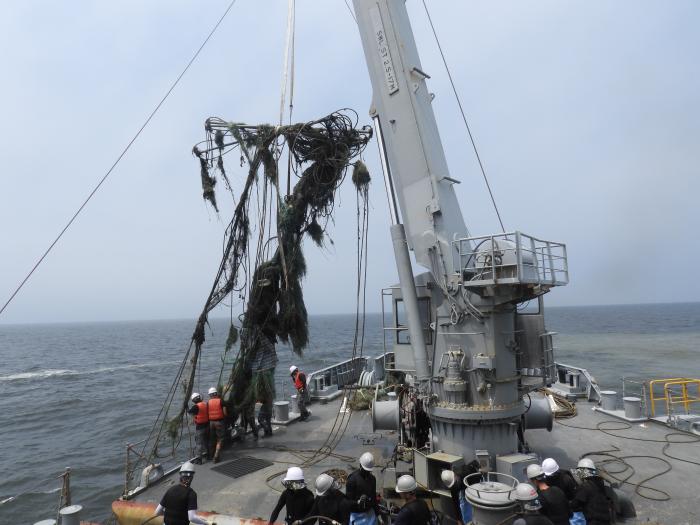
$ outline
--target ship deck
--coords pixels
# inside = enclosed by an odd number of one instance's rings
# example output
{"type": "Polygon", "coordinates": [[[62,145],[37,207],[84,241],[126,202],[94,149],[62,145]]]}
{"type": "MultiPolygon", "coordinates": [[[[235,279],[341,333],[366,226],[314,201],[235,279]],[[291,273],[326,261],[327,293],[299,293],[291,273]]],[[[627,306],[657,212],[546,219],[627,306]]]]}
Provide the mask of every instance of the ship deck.
{"type": "MultiPolygon", "coordinates": [[[[577,417],[556,422],[551,433],[544,430],[526,431],[526,438],[533,451],[542,458],[554,457],[562,468],[574,468],[580,456],[594,452],[602,452],[624,458],[632,470],[620,463],[608,463],[606,469],[620,479],[630,478],[621,487],[634,503],[638,517],[624,523],[656,523],[666,525],[687,525],[700,523],[697,507],[697,489],[695,481],[700,473],[700,466],[664,456],[663,450],[669,439],[690,441],[694,444],[672,444],[667,451],[670,455],[700,463],[700,444],[692,434],[678,433],[656,422],[629,425],[594,410],[592,404],[579,401],[577,417]],[[665,492],[671,497],[666,501],[657,501],[665,498],[665,492]]],[[[199,509],[225,515],[267,520],[278,499],[282,487],[279,481],[288,466],[301,464],[311,453],[324,445],[334,426],[341,399],[325,404],[312,404],[313,416],[307,421],[276,427],[272,437],[254,441],[250,435],[224,451],[221,462],[216,465],[210,462],[198,466],[192,487],[198,494],[199,509]],[[251,457],[271,461],[272,465],[234,479],[211,469],[241,457],[251,457]]],[[[358,465],[349,461],[369,449],[380,463],[387,463],[392,453],[396,436],[390,432],[372,433],[369,411],[353,413],[342,438],[331,456],[304,468],[307,482],[310,486],[317,475],[330,469],[354,470],[358,465]],[[371,444],[362,443],[369,438],[371,444]]],[[[177,476],[171,475],[135,497],[135,501],[157,503],[165,491],[177,481],[177,476]]],[[[593,460],[600,462],[612,459],[607,455],[592,455],[593,460]]],[[[382,473],[376,469],[378,488],[383,485],[382,473]]]]}

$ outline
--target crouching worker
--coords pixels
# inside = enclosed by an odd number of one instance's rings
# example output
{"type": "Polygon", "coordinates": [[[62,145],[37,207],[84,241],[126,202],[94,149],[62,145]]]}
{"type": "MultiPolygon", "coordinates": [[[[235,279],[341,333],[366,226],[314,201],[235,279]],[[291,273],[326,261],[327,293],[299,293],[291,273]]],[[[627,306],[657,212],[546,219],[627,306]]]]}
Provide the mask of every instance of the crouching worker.
{"type": "Polygon", "coordinates": [[[458,524],[466,524],[472,521],[472,507],[466,499],[464,492],[464,486],[461,477],[451,470],[443,470],[441,473],[441,479],[446,488],[450,491],[452,502],[452,508],[453,516],[458,524]]]}
{"type": "Polygon", "coordinates": [[[538,493],[536,489],[528,483],[520,483],[516,486],[515,493],[515,498],[520,502],[521,508],[517,518],[512,525],[553,525],[551,520],[540,514],[541,504],[538,498],[538,493]]]}
{"type": "Polygon", "coordinates": [[[430,525],[431,521],[431,515],[428,507],[425,501],[417,498],[416,494],[417,488],[417,481],[410,475],[403,475],[397,481],[395,491],[405,503],[393,521],[393,525],[430,525]]]}
{"type": "Polygon", "coordinates": [[[289,467],[282,483],[285,488],[280,497],[270,517],[268,524],[270,525],[275,522],[282,508],[285,507],[286,511],[285,523],[289,525],[295,521],[303,519],[308,514],[312,507],[314,502],[314,497],[312,493],[306,486],[302,469],[298,467],[289,467]]]}
{"type": "MultiPolygon", "coordinates": [[[[337,484],[333,477],[325,473],[321,473],[315,480],[315,490],[316,496],[311,509],[305,518],[305,525],[316,523],[316,519],[310,519],[318,515],[318,521],[320,525],[331,525],[335,522],[345,525],[348,524],[351,512],[356,512],[359,508],[358,503],[349,499],[337,488],[337,484]]],[[[302,522],[297,520],[296,525],[302,522]]]]}
{"type": "Polygon", "coordinates": [[[605,488],[604,480],[598,474],[594,462],[589,458],[582,458],[578,463],[577,470],[582,481],[571,504],[572,510],[577,511],[582,511],[586,521],[587,525],[610,525],[612,521],[612,508],[611,501],[608,497],[605,488]]]}
{"type": "Polygon", "coordinates": [[[156,516],[164,515],[164,525],[187,525],[191,523],[202,525],[216,525],[215,523],[208,520],[197,515],[197,494],[190,486],[192,482],[195,470],[193,464],[189,462],[185,462],[180,469],[180,483],[168,489],[156,509],[156,516]]]}

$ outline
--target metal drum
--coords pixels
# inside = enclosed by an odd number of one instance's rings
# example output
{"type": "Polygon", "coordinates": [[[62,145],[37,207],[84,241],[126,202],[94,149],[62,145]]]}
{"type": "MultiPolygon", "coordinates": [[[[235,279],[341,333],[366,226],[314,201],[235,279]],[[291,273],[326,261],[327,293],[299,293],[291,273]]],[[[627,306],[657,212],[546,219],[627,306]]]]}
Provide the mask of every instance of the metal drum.
{"type": "Polygon", "coordinates": [[[624,407],[625,417],[629,419],[641,419],[641,399],[638,397],[623,397],[623,403],[624,407]]]}
{"type": "Polygon", "coordinates": [[[473,508],[472,525],[496,525],[506,522],[507,518],[513,515],[519,505],[515,497],[515,488],[519,482],[515,477],[504,474],[490,472],[485,474],[477,473],[468,475],[465,479],[465,497],[473,508]]]}
{"type": "Polygon", "coordinates": [[[60,517],[61,521],[61,525],[80,525],[80,514],[82,510],[82,505],[71,505],[62,508],[59,512],[60,517]]]}
{"type": "Polygon", "coordinates": [[[611,411],[616,409],[617,405],[617,392],[610,390],[600,391],[601,399],[601,409],[611,411]]]}
{"type": "Polygon", "coordinates": [[[275,401],[273,405],[273,416],[276,421],[285,421],[289,420],[289,409],[290,403],[287,401],[275,401]]]}

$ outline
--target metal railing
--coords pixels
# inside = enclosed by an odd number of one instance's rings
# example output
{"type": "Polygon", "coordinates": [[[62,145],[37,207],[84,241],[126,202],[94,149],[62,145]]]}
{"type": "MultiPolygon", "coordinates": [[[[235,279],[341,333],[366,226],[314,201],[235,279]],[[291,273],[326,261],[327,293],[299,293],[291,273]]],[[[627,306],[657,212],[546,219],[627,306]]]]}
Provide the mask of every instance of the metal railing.
{"type": "Polygon", "coordinates": [[[307,383],[310,392],[313,396],[316,391],[325,386],[337,385],[339,389],[356,382],[364,369],[367,361],[367,357],[361,356],[360,356],[340,362],[328,367],[310,373],[307,378],[307,383]]]}
{"type": "Polygon", "coordinates": [[[565,243],[542,240],[515,230],[514,232],[456,239],[453,243],[456,248],[457,265],[460,269],[466,286],[484,286],[496,284],[535,284],[551,286],[566,285],[569,281],[568,263],[565,243]]]}
{"type": "Polygon", "coordinates": [[[690,378],[670,378],[668,379],[657,379],[649,381],[649,395],[651,414],[652,418],[656,416],[656,403],[663,400],[666,410],[666,415],[670,416],[674,414],[674,405],[683,405],[686,414],[690,414],[691,404],[700,402],[700,379],[690,378]],[[659,395],[658,389],[659,385],[662,385],[661,395],[659,395]],[[695,396],[691,395],[693,387],[695,396]]]}

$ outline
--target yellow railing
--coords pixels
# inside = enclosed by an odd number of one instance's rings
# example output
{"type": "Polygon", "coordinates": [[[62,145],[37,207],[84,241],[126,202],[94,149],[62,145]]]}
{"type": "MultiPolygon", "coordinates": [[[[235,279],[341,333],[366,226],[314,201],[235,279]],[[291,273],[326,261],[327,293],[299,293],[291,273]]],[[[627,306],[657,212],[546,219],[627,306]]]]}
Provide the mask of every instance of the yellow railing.
{"type": "Polygon", "coordinates": [[[660,401],[664,401],[667,415],[672,414],[673,405],[682,404],[686,413],[689,413],[691,403],[700,402],[700,379],[688,378],[671,378],[669,379],[658,379],[649,381],[649,395],[651,410],[651,416],[655,417],[655,410],[656,402],[660,401]],[[662,395],[656,395],[655,387],[659,385],[663,385],[662,395]],[[694,392],[690,392],[693,387],[695,388],[694,392]],[[680,392],[677,388],[680,387],[680,392]],[[693,397],[691,393],[695,394],[693,397]]]}

